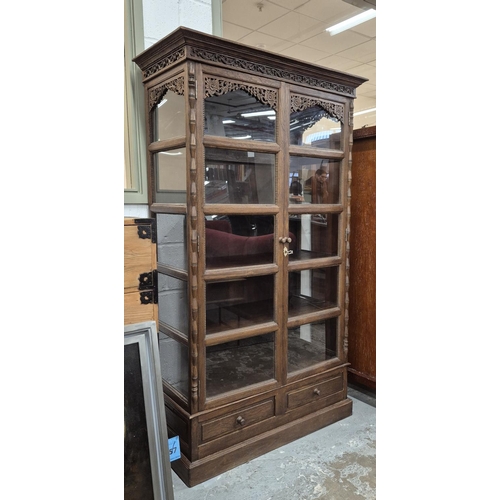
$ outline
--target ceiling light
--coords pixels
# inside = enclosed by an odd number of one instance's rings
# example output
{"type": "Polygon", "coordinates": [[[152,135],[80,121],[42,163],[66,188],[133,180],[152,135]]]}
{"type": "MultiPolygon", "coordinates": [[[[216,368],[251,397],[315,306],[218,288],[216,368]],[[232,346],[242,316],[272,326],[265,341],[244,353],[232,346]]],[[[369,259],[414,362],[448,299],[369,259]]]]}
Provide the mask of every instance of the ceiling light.
{"type": "Polygon", "coordinates": [[[235,121],[233,120],[228,119],[226,120],[222,120],[223,125],[224,124],[228,124],[235,123],[235,121]]]}
{"type": "Polygon", "coordinates": [[[251,138],[251,135],[244,135],[246,136],[233,137],[233,139],[247,139],[251,138]]]}
{"type": "Polygon", "coordinates": [[[376,111],[376,108],[371,108],[369,109],[353,113],[353,116],[362,115],[360,114],[365,114],[367,113],[376,111]]]}
{"type": "Polygon", "coordinates": [[[254,112],[242,113],[241,116],[245,117],[264,116],[271,116],[276,114],[274,110],[271,110],[267,111],[260,111],[254,112]]]}
{"type": "Polygon", "coordinates": [[[373,9],[369,9],[355,16],[344,21],[330,27],[325,31],[329,31],[331,36],[352,28],[376,17],[376,11],[373,9]]]}
{"type": "Polygon", "coordinates": [[[160,154],[164,154],[173,156],[178,155],[182,155],[182,152],[160,152],[160,154]]]}

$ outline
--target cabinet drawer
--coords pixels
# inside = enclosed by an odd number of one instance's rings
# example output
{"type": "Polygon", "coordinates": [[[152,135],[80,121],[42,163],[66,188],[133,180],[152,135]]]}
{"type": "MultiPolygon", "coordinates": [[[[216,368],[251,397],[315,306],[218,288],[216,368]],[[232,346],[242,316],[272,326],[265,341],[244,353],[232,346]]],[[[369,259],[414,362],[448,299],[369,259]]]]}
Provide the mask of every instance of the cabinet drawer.
{"type": "Polygon", "coordinates": [[[235,432],[274,416],[275,412],[274,398],[254,405],[240,409],[229,414],[206,422],[201,425],[201,437],[203,442],[235,432]]]}
{"type": "Polygon", "coordinates": [[[326,380],[292,391],[287,394],[287,409],[293,409],[302,406],[332,395],[343,390],[343,376],[341,375],[334,378],[326,380]]]}

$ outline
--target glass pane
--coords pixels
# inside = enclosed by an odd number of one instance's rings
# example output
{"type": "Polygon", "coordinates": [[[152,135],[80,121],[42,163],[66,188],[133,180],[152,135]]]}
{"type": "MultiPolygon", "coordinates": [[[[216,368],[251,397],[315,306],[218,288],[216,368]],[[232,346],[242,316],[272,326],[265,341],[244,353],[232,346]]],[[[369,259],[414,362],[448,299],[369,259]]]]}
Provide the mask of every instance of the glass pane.
{"type": "Polygon", "coordinates": [[[211,269],[225,267],[238,267],[261,264],[274,263],[274,216],[238,215],[228,215],[224,216],[214,217],[210,220],[205,221],[206,268],[211,269]]]}
{"type": "Polygon", "coordinates": [[[268,204],[275,203],[275,154],[208,148],[205,152],[205,203],[268,204]]]}
{"type": "Polygon", "coordinates": [[[164,323],[168,326],[173,328],[184,334],[188,335],[188,299],[187,282],[158,272],[158,305],[159,321],[164,323]]]}
{"type": "Polygon", "coordinates": [[[293,252],[289,257],[290,261],[309,259],[323,257],[338,256],[338,234],[339,214],[291,214],[289,217],[289,229],[295,242],[293,252]]]}
{"type": "Polygon", "coordinates": [[[257,140],[275,142],[275,111],[268,105],[260,102],[244,90],[236,90],[222,95],[205,98],[205,134],[238,139],[257,140]]]}
{"type": "Polygon", "coordinates": [[[245,327],[274,320],[274,275],[252,277],[236,279],[211,283],[206,284],[206,331],[207,335],[231,329],[245,327]]]}
{"type": "Polygon", "coordinates": [[[341,122],[335,117],[330,116],[324,109],[319,106],[314,106],[304,110],[290,113],[290,144],[295,145],[307,145],[319,148],[337,149],[341,150],[341,122]]]}
{"type": "Polygon", "coordinates": [[[173,93],[175,92],[168,91],[162,100],[153,111],[153,129],[154,141],[166,140],[174,137],[185,136],[185,103],[184,96],[173,93]]]}
{"type": "Polygon", "coordinates": [[[313,269],[289,272],[289,298],[288,302],[289,306],[289,316],[295,316],[326,309],[338,306],[338,267],[333,267],[313,269]]]}
{"type": "Polygon", "coordinates": [[[188,396],[189,378],[188,349],[186,345],[182,344],[160,332],[159,333],[159,349],[162,378],[171,386],[187,398],[188,396]]]}
{"type": "Polygon", "coordinates": [[[154,154],[154,163],[156,182],[156,191],[154,201],[158,203],[187,203],[186,190],[186,147],[154,154]]]}
{"type": "Polygon", "coordinates": [[[254,384],[274,379],[274,333],[249,338],[230,342],[206,348],[206,387],[207,397],[212,397],[230,391],[244,388],[254,384]]]}
{"type": "Polygon", "coordinates": [[[337,356],[337,318],[328,319],[328,320],[302,325],[288,330],[288,373],[289,373],[312,366],[323,361],[331,359],[337,356]]]}
{"type": "Polygon", "coordinates": [[[319,203],[336,204],[340,203],[340,161],[305,157],[291,156],[290,161],[289,186],[289,203],[319,203]]]}
{"type": "Polygon", "coordinates": [[[186,233],[186,218],[184,215],[170,214],[157,214],[157,262],[181,270],[187,270],[187,256],[186,233]]]}

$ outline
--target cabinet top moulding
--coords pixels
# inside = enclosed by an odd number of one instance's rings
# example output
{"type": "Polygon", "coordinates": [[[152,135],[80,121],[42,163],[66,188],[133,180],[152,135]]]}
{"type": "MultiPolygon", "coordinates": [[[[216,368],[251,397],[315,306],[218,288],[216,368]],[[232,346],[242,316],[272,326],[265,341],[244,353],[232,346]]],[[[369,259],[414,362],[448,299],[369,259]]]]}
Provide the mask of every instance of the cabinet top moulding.
{"type": "Polygon", "coordinates": [[[141,69],[144,83],[168,70],[189,60],[232,69],[247,73],[281,80],[289,83],[311,87],[354,98],[356,94],[356,88],[368,79],[309,63],[211,35],[183,27],[179,27],[134,58],[133,60],[141,69]]]}

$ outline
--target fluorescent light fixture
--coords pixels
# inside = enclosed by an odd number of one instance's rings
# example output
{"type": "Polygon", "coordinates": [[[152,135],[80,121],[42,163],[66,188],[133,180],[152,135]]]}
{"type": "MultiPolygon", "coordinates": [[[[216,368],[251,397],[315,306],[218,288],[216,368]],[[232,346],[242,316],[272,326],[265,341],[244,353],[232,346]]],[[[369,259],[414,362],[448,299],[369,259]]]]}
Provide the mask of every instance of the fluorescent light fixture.
{"type": "Polygon", "coordinates": [[[371,108],[369,109],[353,113],[353,116],[362,115],[360,114],[365,114],[367,113],[376,111],[376,108],[371,108]]]}
{"type": "Polygon", "coordinates": [[[158,108],[165,104],[168,100],[169,99],[164,99],[158,104],[158,108]]]}
{"type": "Polygon", "coordinates": [[[242,113],[241,116],[245,117],[264,116],[272,116],[276,114],[274,110],[271,110],[267,111],[262,111],[254,112],[242,113]]]}
{"type": "Polygon", "coordinates": [[[228,124],[235,123],[235,120],[227,119],[226,120],[222,120],[223,125],[224,124],[228,124]]]}
{"type": "Polygon", "coordinates": [[[331,36],[335,35],[344,31],[352,28],[376,17],[376,9],[369,9],[355,16],[344,21],[330,27],[325,31],[329,31],[331,36]]]}
{"type": "Polygon", "coordinates": [[[251,135],[244,135],[246,136],[233,137],[233,139],[247,139],[251,138],[251,135]]]}
{"type": "Polygon", "coordinates": [[[182,155],[182,152],[160,152],[160,154],[164,154],[173,156],[178,155],[182,155]]]}
{"type": "Polygon", "coordinates": [[[268,116],[267,118],[270,120],[276,120],[276,116],[268,116]]]}

